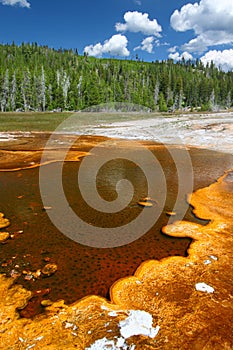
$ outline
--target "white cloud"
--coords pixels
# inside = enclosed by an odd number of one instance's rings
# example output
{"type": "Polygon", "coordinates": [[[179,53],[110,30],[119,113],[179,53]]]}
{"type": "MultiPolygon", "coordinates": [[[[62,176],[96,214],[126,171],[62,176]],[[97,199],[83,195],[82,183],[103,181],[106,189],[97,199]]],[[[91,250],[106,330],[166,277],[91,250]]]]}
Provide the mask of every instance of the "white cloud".
{"type": "Polygon", "coordinates": [[[161,36],[160,33],[162,30],[162,28],[158,23],[156,19],[150,20],[147,13],[142,13],[137,11],[131,12],[129,11],[124,14],[124,17],[125,23],[116,23],[115,27],[117,32],[123,32],[128,31],[136,33],[137,32],[141,32],[146,35],[153,35],[159,37],[161,36]]]}
{"type": "Polygon", "coordinates": [[[99,43],[95,45],[90,45],[85,47],[84,50],[85,53],[88,53],[88,55],[93,56],[97,56],[95,57],[102,56],[103,50],[103,45],[99,43]]]}
{"type": "Polygon", "coordinates": [[[196,37],[183,45],[182,49],[191,52],[204,52],[210,46],[233,43],[233,0],[200,0],[201,2],[193,4],[189,3],[183,6],[179,11],[175,10],[170,19],[170,22],[173,29],[177,31],[184,32],[192,29],[196,35],[196,37]]]}
{"type": "Polygon", "coordinates": [[[233,49],[230,49],[228,50],[219,51],[215,50],[211,50],[205,54],[205,55],[200,58],[204,65],[213,61],[213,63],[217,66],[219,66],[225,71],[233,70],[233,49]]]}
{"type": "Polygon", "coordinates": [[[175,53],[170,53],[169,56],[169,58],[174,60],[177,61],[184,59],[185,60],[192,60],[193,58],[193,56],[191,54],[187,52],[182,52],[184,53],[180,54],[177,52],[173,52],[175,53]]]}
{"type": "Polygon", "coordinates": [[[229,33],[222,31],[207,31],[202,33],[195,38],[191,40],[187,43],[182,46],[182,49],[191,52],[195,52],[202,53],[208,49],[208,47],[213,46],[233,43],[233,33],[229,33]]]}
{"type": "Polygon", "coordinates": [[[107,53],[111,55],[122,56],[124,57],[129,56],[130,53],[127,47],[128,40],[125,35],[117,34],[115,35],[114,35],[109,39],[104,42],[104,44],[98,43],[96,45],[92,45],[86,46],[83,51],[87,53],[91,56],[97,56],[101,57],[103,53],[107,53]]]}
{"type": "Polygon", "coordinates": [[[177,49],[177,46],[172,46],[174,47],[170,47],[168,50],[168,52],[173,53],[175,53],[177,49]]]}
{"type": "Polygon", "coordinates": [[[7,5],[11,6],[20,5],[18,6],[22,7],[30,8],[31,5],[30,4],[27,0],[1,0],[1,2],[3,5],[7,5]]]}
{"type": "Polygon", "coordinates": [[[153,48],[155,40],[156,39],[152,36],[146,38],[142,41],[140,46],[134,48],[134,51],[139,49],[145,51],[149,52],[147,53],[151,53],[153,52],[153,48]]]}

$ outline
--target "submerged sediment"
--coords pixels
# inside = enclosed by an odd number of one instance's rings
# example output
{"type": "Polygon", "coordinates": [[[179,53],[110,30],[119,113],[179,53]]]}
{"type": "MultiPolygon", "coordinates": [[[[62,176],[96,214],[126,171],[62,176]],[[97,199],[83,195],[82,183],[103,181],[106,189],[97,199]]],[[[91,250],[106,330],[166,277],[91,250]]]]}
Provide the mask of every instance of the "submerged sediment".
{"type": "Polygon", "coordinates": [[[4,141],[1,140],[0,147],[0,172],[13,171],[34,168],[54,162],[58,162],[64,155],[64,148],[66,148],[67,144],[71,145],[70,149],[66,157],[66,161],[78,161],[84,156],[88,155],[88,150],[99,142],[106,139],[106,137],[99,137],[77,136],[66,134],[54,134],[49,146],[46,150],[46,158],[44,155],[43,162],[41,160],[46,144],[51,136],[51,133],[35,132],[28,133],[12,132],[5,135],[4,141]]]}
{"type": "Polygon", "coordinates": [[[98,296],[87,297],[68,306],[62,301],[56,302],[46,308],[46,313],[35,317],[33,320],[20,318],[17,309],[24,308],[32,293],[19,286],[13,284],[14,280],[0,276],[0,333],[0,348],[5,349],[96,349],[95,344],[107,344],[109,349],[199,349],[207,350],[218,349],[233,349],[232,319],[233,309],[233,293],[232,289],[233,281],[233,268],[231,262],[231,257],[233,253],[233,223],[232,216],[233,194],[233,169],[210,186],[196,191],[189,198],[189,202],[194,208],[195,215],[209,221],[204,226],[197,223],[186,221],[177,222],[162,229],[166,235],[177,237],[189,237],[193,239],[189,249],[187,257],[174,257],[166,258],[160,261],[152,260],[145,262],[139,267],[134,275],[117,281],[111,288],[111,303],[98,296]],[[122,325],[129,325],[133,315],[135,323],[145,328],[146,332],[132,333],[127,337],[122,325]],[[133,314],[132,310],[144,310],[147,314],[133,314]],[[150,314],[152,318],[152,324],[144,325],[145,320],[151,321],[150,314]]]}

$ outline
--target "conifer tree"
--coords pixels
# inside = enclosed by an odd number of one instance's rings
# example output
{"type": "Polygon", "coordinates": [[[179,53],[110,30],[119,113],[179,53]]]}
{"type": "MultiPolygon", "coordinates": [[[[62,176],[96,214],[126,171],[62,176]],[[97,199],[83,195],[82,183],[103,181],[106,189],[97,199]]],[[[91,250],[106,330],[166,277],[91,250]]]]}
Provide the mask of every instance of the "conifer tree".
{"type": "Polygon", "coordinates": [[[214,66],[213,62],[205,66],[201,61],[183,61],[175,63],[171,60],[166,61],[144,62],[137,60],[98,59],[87,55],[81,56],[75,50],[51,49],[46,46],[40,46],[35,43],[30,44],[24,43],[19,46],[13,45],[0,45],[0,110],[4,112],[17,109],[38,111],[55,110],[81,110],[97,104],[112,102],[134,103],[147,106],[152,110],[158,110],[190,108],[231,108],[233,100],[233,71],[225,72],[214,66]]]}

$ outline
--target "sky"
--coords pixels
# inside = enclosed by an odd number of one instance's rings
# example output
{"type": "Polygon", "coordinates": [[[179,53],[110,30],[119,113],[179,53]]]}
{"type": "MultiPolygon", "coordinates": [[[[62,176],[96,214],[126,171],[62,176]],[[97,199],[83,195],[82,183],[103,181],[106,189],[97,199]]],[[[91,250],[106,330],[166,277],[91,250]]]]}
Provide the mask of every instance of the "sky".
{"type": "Polygon", "coordinates": [[[53,48],[76,49],[82,55],[86,52],[89,56],[137,59],[148,61],[165,60],[171,58],[175,61],[186,59],[196,60],[198,57],[205,64],[212,61],[226,71],[233,70],[233,0],[98,0],[0,0],[0,43],[5,44],[14,42],[19,45],[23,42],[36,42],[40,45],[46,45],[53,48]]]}

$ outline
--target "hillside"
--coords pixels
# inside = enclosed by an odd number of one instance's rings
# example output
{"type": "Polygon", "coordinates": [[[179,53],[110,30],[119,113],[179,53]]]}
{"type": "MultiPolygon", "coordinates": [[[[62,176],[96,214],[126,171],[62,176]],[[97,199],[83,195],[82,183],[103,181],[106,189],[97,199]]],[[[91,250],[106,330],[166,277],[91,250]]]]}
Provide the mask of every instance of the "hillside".
{"type": "Polygon", "coordinates": [[[198,108],[204,110],[215,110],[219,108],[230,108],[233,104],[233,72],[223,72],[212,64],[205,66],[200,62],[183,61],[175,63],[171,60],[160,62],[143,62],[136,60],[101,59],[84,56],[80,56],[76,50],[57,50],[32,44],[23,44],[19,46],[13,45],[0,45],[0,108],[2,112],[19,110],[23,111],[80,110],[103,103],[116,102],[127,102],[148,107],[151,111],[158,110],[162,111],[198,108]]]}

